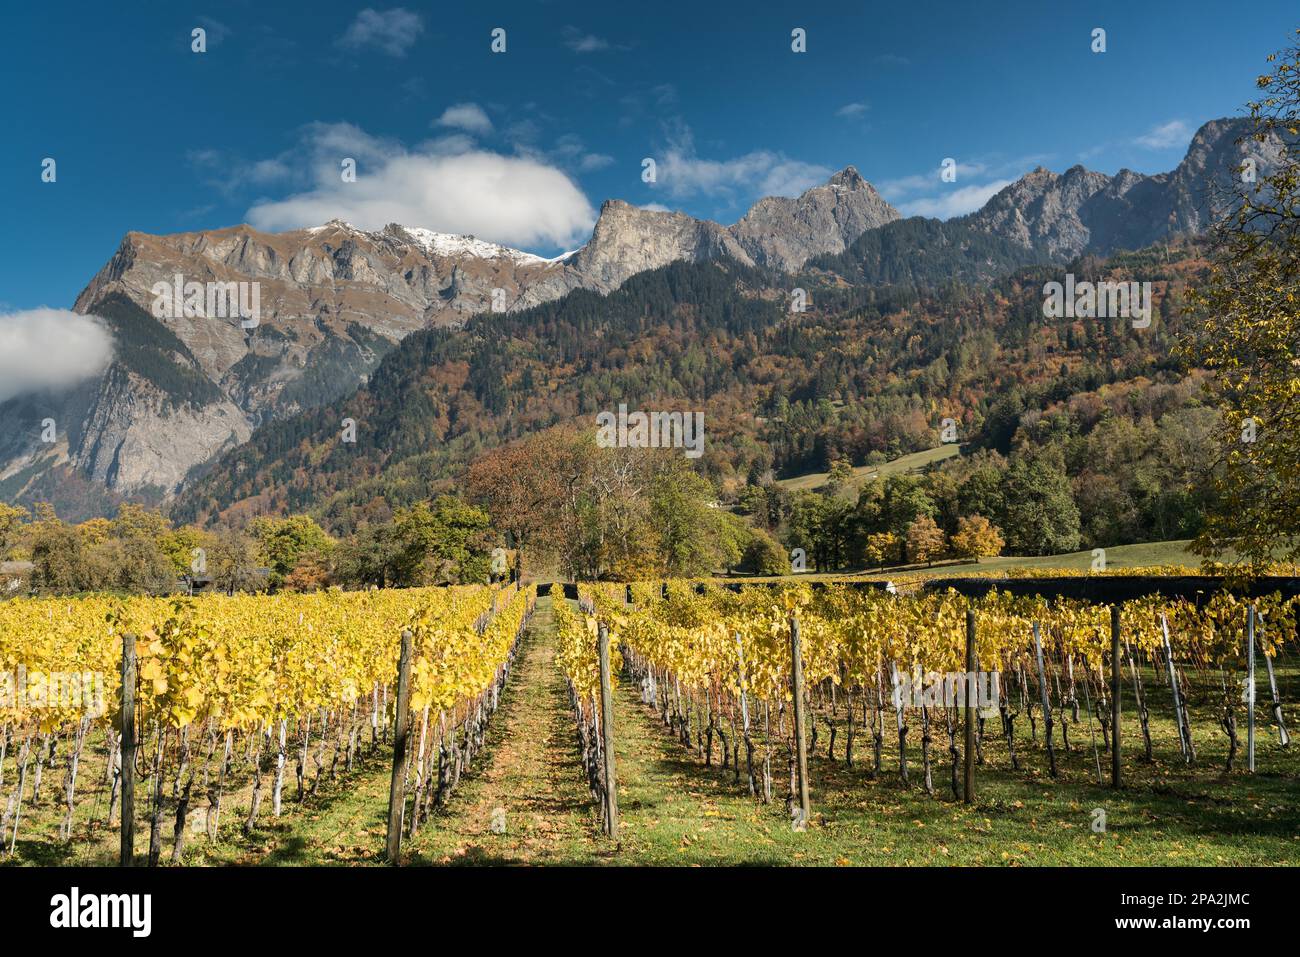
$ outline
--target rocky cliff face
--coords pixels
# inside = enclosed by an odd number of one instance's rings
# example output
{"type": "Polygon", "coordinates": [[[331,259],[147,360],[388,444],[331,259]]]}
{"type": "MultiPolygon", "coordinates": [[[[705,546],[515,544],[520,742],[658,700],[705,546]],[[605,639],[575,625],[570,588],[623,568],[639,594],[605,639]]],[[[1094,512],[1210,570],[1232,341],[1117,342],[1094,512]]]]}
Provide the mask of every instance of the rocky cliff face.
{"type": "Polygon", "coordinates": [[[72,473],[120,494],[170,495],[193,469],[230,446],[245,441],[257,425],[336,398],[359,385],[387,351],[416,328],[460,324],[468,314],[491,309],[495,298],[509,311],[555,298],[582,284],[563,264],[469,238],[392,225],[379,232],[365,232],[338,221],[323,226],[274,235],[244,227],[162,236],[131,232],[75,301],[74,311],[100,316],[115,334],[115,361],[100,379],[66,394],[0,405],[0,427],[25,440],[0,448],[0,489],[7,498],[22,499],[24,489],[49,489],[51,468],[72,473]],[[238,315],[211,313],[205,300],[195,315],[173,309],[162,319],[154,314],[156,283],[176,284],[257,283],[260,314],[255,328],[244,328],[238,315]],[[37,441],[44,417],[55,418],[61,436],[57,444],[37,441]]]}
{"type": "Polygon", "coordinates": [[[192,470],[248,437],[256,426],[329,401],[357,387],[390,348],[415,329],[459,325],[471,314],[502,308],[513,311],[539,305],[579,288],[610,292],[634,274],[676,261],[725,257],[792,270],[818,252],[841,249],[867,229],[898,216],[852,168],[795,199],[765,199],[732,228],[682,214],[650,211],[613,199],[604,205],[590,241],[575,253],[550,260],[476,239],[394,224],[372,233],[340,221],[273,235],[246,226],[161,236],[131,232],[75,301],[74,310],[103,317],[117,339],[117,359],[102,378],[66,395],[0,405],[0,428],[25,439],[0,444],[0,494],[14,500],[37,488],[48,491],[52,469],[79,476],[118,494],[172,495],[192,470]],[[194,315],[171,309],[163,319],[155,315],[156,284],[176,284],[257,283],[260,313],[253,329],[203,303],[194,315]],[[49,414],[67,434],[54,445],[34,441],[41,417],[49,414]]]}
{"type": "Polygon", "coordinates": [[[1087,252],[1103,255],[1122,248],[1137,249],[1174,235],[1202,233],[1209,227],[1224,199],[1239,183],[1238,169],[1246,158],[1254,158],[1260,176],[1272,168],[1281,142],[1238,142],[1251,128],[1248,120],[1222,119],[1205,123],[1194,135],[1185,158],[1173,171],[1147,176],[1124,168],[1112,177],[1076,166],[1059,175],[1040,167],[994,195],[982,209],[964,218],[967,223],[1063,260],[1087,252]]]}
{"type": "MultiPolygon", "coordinates": [[[[88,314],[111,293],[120,292],[146,309],[152,309],[156,282],[173,283],[179,274],[187,282],[259,282],[262,325],[276,341],[292,340],[285,357],[302,360],[315,346],[354,323],[391,342],[416,329],[459,322],[465,314],[491,308],[493,289],[503,289],[506,309],[519,308],[526,300],[559,296],[576,285],[560,264],[489,243],[394,225],[369,233],[335,220],[324,226],[278,234],[263,233],[243,225],[215,231],[158,236],[129,232],[116,253],[79,296],[73,309],[88,314]]],[[[168,317],[167,322],[200,362],[204,372],[215,380],[258,348],[259,329],[250,334],[237,322],[201,315],[168,317]]]]}
{"type": "Polygon", "coordinates": [[[752,265],[752,260],[724,227],[711,221],[698,220],[684,214],[643,209],[619,200],[609,200],[603,205],[591,239],[572,257],[571,268],[593,286],[605,289],[615,288],[636,273],[660,267],[679,260],[698,261],[726,254],[752,265]]]}
{"type": "Polygon", "coordinates": [[[193,464],[205,461],[234,445],[247,440],[253,430],[238,405],[225,398],[200,406],[177,404],[151,382],[118,366],[100,381],[81,427],[69,443],[68,459],[81,473],[111,489],[134,490],[152,486],[165,491],[178,487],[193,464]]]}
{"type": "Polygon", "coordinates": [[[810,189],[796,199],[771,197],[760,200],[729,232],[756,263],[789,272],[797,269],[813,256],[841,252],[865,232],[900,218],[900,214],[850,165],[832,177],[827,184],[810,189]]]}
{"type": "Polygon", "coordinates": [[[646,210],[615,199],[604,203],[590,242],[572,258],[571,267],[588,283],[600,288],[613,288],[636,273],[680,260],[700,261],[725,255],[749,265],[761,265],[792,273],[817,254],[840,252],[865,232],[899,218],[898,214],[852,166],[837,173],[824,185],[812,188],[795,198],[770,197],[759,200],[740,221],[730,227],[678,213],[646,210]]]}
{"type": "Polygon", "coordinates": [[[970,216],[969,220],[985,231],[1011,239],[1028,248],[1044,249],[1055,258],[1075,255],[1088,245],[1091,233],[1079,216],[1080,208],[1111,181],[1105,174],[1088,171],[1077,165],[1061,175],[1039,167],[993,196],[980,211],[970,216]]]}

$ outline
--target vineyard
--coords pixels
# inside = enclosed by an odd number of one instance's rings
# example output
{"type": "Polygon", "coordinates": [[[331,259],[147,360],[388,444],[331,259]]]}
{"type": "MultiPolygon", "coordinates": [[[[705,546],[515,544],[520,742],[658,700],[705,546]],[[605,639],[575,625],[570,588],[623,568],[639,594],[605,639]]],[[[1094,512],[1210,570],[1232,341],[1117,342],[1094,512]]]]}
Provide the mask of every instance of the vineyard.
{"type": "Polygon", "coordinates": [[[150,598],[11,601],[0,606],[0,662],[8,688],[0,703],[0,787],[7,787],[0,832],[12,857],[22,833],[24,800],[39,806],[45,787],[57,787],[61,809],[58,838],[65,842],[117,825],[123,832],[123,861],[130,861],[134,847],[129,831],[142,817],[148,832],[147,863],[158,864],[167,831],[172,863],[182,861],[187,837],[200,818],[190,813],[203,801],[202,834],[215,840],[232,795],[242,794],[247,808],[240,825],[247,833],[257,825],[269,787],[270,815],[280,818],[290,761],[299,801],[323,781],[348,776],[360,758],[387,743],[406,716],[396,705],[399,635],[410,650],[407,710],[420,716],[416,744],[401,769],[403,824],[414,834],[435,806],[445,803],[480,746],[535,598],[531,589],[503,592],[479,586],[462,588],[164,600],[150,598]],[[81,769],[88,748],[99,753],[93,799],[88,808],[81,769]],[[136,778],[146,791],[143,806],[130,813],[136,778]],[[63,774],[57,785],[46,784],[57,767],[63,774]]]}
{"type": "MultiPolygon", "coordinates": [[[[974,603],[950,594],[898,598],[886,593],[833,587],[817,594],[806,588],[728,590],[676,583],[589,590],[588,604],[611,621],[641,684],[643,702],[659,710],[665,723],[712,763],[715,735],[724,767],[729,758],[737,775],[742,734],[749,792],[772,799],[771,742],[785,739],[792,685],[790,632],[798,623],[803,680],[816,717],[811,721],[811,749],[817,750],[819,725],[827,725],[827,755],[834,757],[838,737],[846,764],[853,765],[858,735],[870,736],[872,773],[881,774],[886,721],[897,734],[898,776],[909,781],[907,735],[919,713],[921,772],[926,793],[934,794],[932,748],[936,728],[945,735],[952,762],[952,792],[959,798],[957,734],[968,671],[986,674],[972,744],[979,764],[990,738],[985,721],[993,716],[1010,765],[1018,770],[1016,723],[1022,716],[1036,742],[1040,724],[1051,775],[1056,776],[1055,748],[1071,749],[1070,728],[1080,724],[1081,704],[1100,783],[1103,752],[1111,752],[1114,677],[1126,670],[1139,717],[1145,760],[1154,758],[1145,687],[1153,675],[1163,677],[1173,696],[1182,757],[1189,764],[1198,757],[1190,717],[1193,699],[1210,699],[1224,734],[1225,769],[1234,770],[1242,746],[1239,715],[1255,695],[1250,649],[1257,646],[1267,668],[1271,729],[1283,746],[1289,743],[1274,664],[1285,645],[1296,646],[1298,601],[1277,596],[1245,603],[1222,591],[1201,605],[1156,598],[1127,602],[1114,610],[1085,603],[1009,597],[996,591],[974,603]],[[751,706],[762,708],[762,784],[756,780],[751,706]],[[899,693],[904,685],[930,689],[929,697],[899,693]]],[[[795,793],[794,749],[785,748],[795,793]]]]}
{"type": "MultiPolygon", "coordinates": [[[[1220,813],[1221,836],[1188,821],[1200,855],[1227,853],[1253,827],[1245,860],[1281,863],[1300,831],[1286,795],[1298,779],[1285,707],[1296,693],[1297,600],[1277,595],[1243,599],[1222,590],[1192,601],[1154,596],[1110,605],[992,592],[973,600],[949,591],[901,595],[844,586],[726,587],[679,581],[578,586],[576,601],[535,589],[454,588],[187,599],[23,599],[0,604],[0,669],[14,677],[0,703],[1,861],[116,860],[115,844],[130,846],[133,863],[246,862],[316,843],[343,843],[332,860],[391,860],[453,862],[470,850],[484,859],[601,863],[673,862],[692,854],[717,862],[828,863],[879,859],[906,841],[910,860],[943,861],[953,841],[972,839],[975,860],[1034,860],[1039,816],[1068,821],[1087,856],[1110,853],[1103,809],[1127,821],[1175,820],[1198,802],[1225,803],[1244,789],[1251,799],[1220,813]],[[910,816],[918,833],[899,833],[898,814],[910,816]]],[[[1161,846],[1163,829],[1130,826],[1116,852],[1161,846]]]]}
{"type": "Polygon", "coordinates": [[[598,757],[605,745],[596,719],[595,636],[607,627],[619,651],[619,663],[666,731],[706,767],[716,766],[762,804],[782,798],[798,831],[809,824],[809,754],[865,768],[870,781],[893,773],[905,787],[914,781],[930,797],[949,789],[954,800],[974,801],[974,768],[999,764],[1019,773],[1035,758],[1053,780],[1062,774],[1059,757],[1082,752],[1086,777],[1119,787],[1122,763],[1119,696],[1135,710],[1140,737],[1130,759],[1150,766],[1158,759],[1152,700],[1169,698],[1180,763],[1189,768],[1218,761],[1224,771],[1255,770],[1257,733],[1285,749],[1290,745],[1278,675],[1292,675],[1300,602],[1276,594],[1247,602],[1221,591],[1199,603],[1150,597],[1111,607],[992,593],[973,602],[950,593],[906,596],[834,586],[815,592],[807,587],[730,589],[680,582],[582,587],[579,611],[556,617],[593,798],[599,803],[610,787],[598,757]],[[1217,742],[1194,724],[1194,715],[1212,715],[1219,734],[1217,742]],[[1262,658],[1268,681],[1257,690],[1255,656],[1262,658]]]}

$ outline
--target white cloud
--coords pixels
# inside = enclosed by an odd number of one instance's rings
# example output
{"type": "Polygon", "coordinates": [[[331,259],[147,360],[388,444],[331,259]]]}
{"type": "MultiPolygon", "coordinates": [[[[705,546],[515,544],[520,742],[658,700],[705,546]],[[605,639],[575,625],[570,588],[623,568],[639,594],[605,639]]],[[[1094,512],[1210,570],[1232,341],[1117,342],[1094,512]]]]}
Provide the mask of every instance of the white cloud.
{"type": "Polygon", "coordinates": [[[857,118],[864,114],[870,107],[864,102],[852,102],[842,107],[835,112],[837,116],[845,118],[857,118]]]}
{"type": "Polygon", "coordinates": [[[56,390],[69,388],[103,371],[112,359],[113,343],[109,331],[96,319],[66,310],[43,307],[0,315],[0,403],[21,394],[47,389],[56,390]]]}
{"type": "Polygon", "coordinates": [[[906,216],[925,216],[944,220],[969,213],[979,209],[995,194],[1010,184],[1013,180],[996,180],[991,182],[954,188],[932,196],[918,198],[899,204],[900,211],[906,216]]]}
{"type": "Polygon", "coordinates": [[[439,119],[435,121],[435,125],[451,127],[464,130],[479,135],[485,135],[491,132],[493,125],[485,110],[477,104],[471,102],[452,105],[445,110],[439,119]]]}
{"type": "Polygon", "coordinates": [[[1009,158],[995,154],[956,162],[956,184],[942,181],[943,166],[937,165],[923,173],[880,181],[877,186],[881,194],[906,216],[923,216],[946,219],[967,214],[980,208],[996,193],[1029,170],[1052,158],[1047,154],[1031,154],[1009,158]]]}
{"type": "Polygon", "coordinates": [[[209,147],[187,151],[186,158],[190,165],[204,177],[205,181],[227,195],[248,187],[263,189],[275,184],[292,180],[294,173],[293,166],[286,155],[248,162],[209,147]]]}
{"type": "Polygon", "coordinates": [[[908,194],[933,187],[938,180],[937,167],[936,172],[927,174],[915,174],[894,179],[882,180],[875,184],[879,192],[887,199],[894,202],[908,194]]]}
{"type": "Polygon", "coordinates": [[[560,136],[549,150],[544,150],[526,143],[516,143],[516,150],[521,154],[547,160],[565,169],[575,169],[581,172],[592,172],[609,167],[616,161],[609,155],[589,151],[580,137],[569,132],[560,136]]]}
{"type": "Polygon", "coordinates": [[[370,8],[361,10],[337,43],[344,48],[358,50],[373,48],[393,57],[404,57],[424,27],[420,15],[401,7],[381,12],[370,8]]]}
{"type": "Polygon", "coordinates": [[[275,231],[318,225],[336,217],[366,229],[378,229],[393,222],[445,232],[471,234],[484,239],[521,248],[568,247],[587,238],[595,220],[595,212],[582,191],[564,172],[540,157],[503,155],[457,143],[452,151],[444,140],[409,149],[396,142],[371,136],[352,124],[314,124],[304,129],[301,162],[311,171],[309,188],[282,199],[257,201],[247,212],[247,221],[258,228],[275,231]],[[357,159],[356,182],[343,182],[339,171],[343,156],[357,159]]]}
{"type": "Polygon", "coordinates": [[[575,27],[570,26],[565,28],[563,32],[565,37],[564,43],[572,51],[578,53],[600,52],[610,49],[611,45],[608,40],[592,35],[583,33],[575,27]]]}
{"type": "Polygon", "coordinates": [[[1187,124],[1180,120],[1172,120],[1154,127],[1146,133],[1136,138],[1135,142],[1143,148],[1156,150],[1185,145],[1190,140],[1191,132],[1187,124]]]}
{"type": "Polygon", "coordinates": [[[478,148],[478,144],[473,137],[463,133],[450,133],[424,141],[418,146],[418,151],[428,153],[451,155],[473,151],[478,148]]]}
{"type": "Polygon", "coordinates": [[[811,187],[825,182],[833,171],[826,167],[791,159],[778,152],[758,150],[727,160],[702,159],[696,155],[690,131],[682,131],[657,161],[657,184],[671,196],[678,199],[695,195],[722,197],[752,194],[757,187],[759,196],[796,196],[811,187]]]}
{"type": "Polygon", "coordinates": [[[760,182],[760,196],[774,196],[795,197],[815,186],[825,184],[834,171],[827,167],[821,165],[786,159],[778,154],[778,158],[760,182]]]}
{"type": "MultiPolygon", "coordinates": [[[[877,186],[882,195],[891,201],[901,200],[911,193],[930,190],[942,182],[943,167],[937,164],[931,171],[921,174],[916,174],[894,179],[882,180],[877,186]]],[[[988,163],[980,161],[957,162],[955,169],[958,182],[974,178],[1008,172],[1007,164],[999,164],[998,169],[991,169],[988,163]]],[[[1014,165],[1016,169],[1024,165],[1024,161],[1017,161],[1014,165]]]]}

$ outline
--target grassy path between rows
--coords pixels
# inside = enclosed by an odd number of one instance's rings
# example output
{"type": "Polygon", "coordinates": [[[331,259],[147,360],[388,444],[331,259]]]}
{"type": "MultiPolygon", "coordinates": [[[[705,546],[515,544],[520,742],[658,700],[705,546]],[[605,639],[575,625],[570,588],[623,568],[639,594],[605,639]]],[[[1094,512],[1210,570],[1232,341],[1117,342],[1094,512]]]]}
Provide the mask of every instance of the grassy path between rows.
{"type": "Polygon", "coordinates": [[[577,756],[575,727],[569,707],[565,683],[554,661],[555,649],[550,597],[540,598],[515,672],[511,677],[504,701],[489,730],[486,750],[473,772],[452,797],[446,812],[432,821],[411,846],[410,863],[533,864],[592,864],[610,858],[615,849],[600,836],[596,815],[577,756]],[[504,833],[493,833],[493,817],[504,824],[504,833]]]}
{"type": "Polygon", "coordinates": [[[640,701],[635,689],[624,684],[617,694],[615,712],[617,770],[622,834],[617,844],[604,838],[578,759],[575,730],[564,681],[555,665],[550,598],[542,598],[508,695],[493,723],[484,760],[453,797],[449,807],[410,847],[409,863],[546,864],[652,864],[789,863],[802,857],[798,838],[788,826],[781,806],[763,808],[737,789],[729,775],[702,769],[640,701]],[[504,810],[505,833],[492,833],[493,811],[504,810]]]}

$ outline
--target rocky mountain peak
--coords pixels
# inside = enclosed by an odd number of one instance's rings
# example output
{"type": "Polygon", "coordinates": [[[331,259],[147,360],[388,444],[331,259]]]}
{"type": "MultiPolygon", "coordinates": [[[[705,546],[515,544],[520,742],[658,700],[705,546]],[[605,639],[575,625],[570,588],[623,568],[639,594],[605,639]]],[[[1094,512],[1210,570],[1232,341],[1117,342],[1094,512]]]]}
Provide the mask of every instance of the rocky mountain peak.
{"type": "Polygon", "coordinates": [[[614,198],[603,203],[590,242],[573,257],[572,264],[579,273],[603,287],[615,286],[633,274],[679,260],[697,261],[725,254],[747,264],[758,264],[792,272],[814,256],[842,251],[866,231],[901,217],[851,165],[832,175],[825,184],[812,187],[797,197],[768,197],[758,200],[740,221],[729,227],[681,213],[646,209],[614,198]]]}
{"type": "Polygon", "coordinates": [[[869,185],[854,166],[850,165],[831,176],[827,185],[853,190],[860,189],[869,185]]]}
{"type": "Polygon", "coordinates": [[[620,200],[611,199],[603,203],[591,239],[567,262],[583,279],[597,288],[613,289],[636,273],[660,267],[679,260],[698,261],[728,254],[748,263],[750,258],[721,225],[707,220],[698,220],[684,213],[648,209],[620,200]]]}
{"type": "Polygon", "coordinates": [[[1106,254],[1120,248],[1136,249],[1160,241],[1172,232],[1201,232],[1209,226],[1216,193],[1231,187],[1233,176],[1246,156],[1254,156],[1261,171],[1270,166],[1281,143],[1238,142],[1249,130],[1248,120],[1219,118],[1203,124],[1193,136],[1184,158],[1172,172],[1147,175],[1123,168],[1112,177],[1076,164],[1059,176],[1039,166],[992,197],[982,209],[964,218],[969,224],[1063,260],[1087,252],[1106,254]]]}
{"type": "Polygon", "coordinates": [[[796,270],[813,256],[841,252],[865,232],[900,218],[900,214],[851,165],[831,176],[826,184],[812,187],[797,197],[770,197],[759,200],[730,231],[753,261],[789,272],[796,270]]]}

